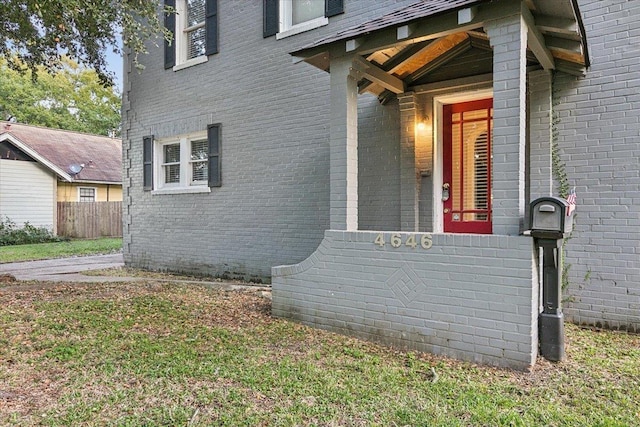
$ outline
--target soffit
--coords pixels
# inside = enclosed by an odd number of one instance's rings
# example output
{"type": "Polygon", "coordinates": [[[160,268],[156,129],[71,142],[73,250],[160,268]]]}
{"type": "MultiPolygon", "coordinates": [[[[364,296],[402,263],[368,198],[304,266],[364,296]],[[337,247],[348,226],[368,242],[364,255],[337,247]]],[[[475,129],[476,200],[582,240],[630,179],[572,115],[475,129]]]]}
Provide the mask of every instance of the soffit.
{"type": "Polygon", "coordinates": [[[589,65],[585,35],[576,1],[572,0],[457,0],[424,0],[404,8],[331,35],[291,53],[295,57],[326,71],[330,69],[330,58],[350,52],[357,55],[356,68],[360,73],[359,86],[361,92],[372,92],[384,101],[414,85],[466,76],[474,69],[480,74],[492,71],[491,56],[486,54],[492,50],[483,27],[485,20],[496,18],[496,14],[521,13],[530,29],[528,37],[527,67],[553,69],[576,75],[583,75],[589,65]]]}

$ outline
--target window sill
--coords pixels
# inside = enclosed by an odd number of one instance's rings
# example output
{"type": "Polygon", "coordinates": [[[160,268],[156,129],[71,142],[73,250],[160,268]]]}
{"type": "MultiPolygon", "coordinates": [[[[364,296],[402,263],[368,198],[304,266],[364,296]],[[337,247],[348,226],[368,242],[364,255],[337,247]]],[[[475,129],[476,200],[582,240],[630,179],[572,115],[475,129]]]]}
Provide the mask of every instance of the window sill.
{"type": "Polygon", "coordinates": [[[179,187],[156,189],[151,192],[152,195],[163,195],[180,194],[203,193],[210,193],[211,189],[207,186],[199,185],[198,186],[186,187],[179,187]]]}
{"type": "Polygon", "coordinates": [[[202,55],[195,58],[193,58],[182,63],[178,64],[173,67],[173,71],[177,71],[193,66],[203,63],[208,61],[208,57],[206,55],[202,55]]]}
{"type": "Polygon", "coordinates": [[[312,30],[319,27],[327,25],[329,22],[328,18],[324,17],[320,17],[315,19],[298,24],[286,30],[277,33],[276,38],[277,40],[285,38],[293,35],[312,30]]]}

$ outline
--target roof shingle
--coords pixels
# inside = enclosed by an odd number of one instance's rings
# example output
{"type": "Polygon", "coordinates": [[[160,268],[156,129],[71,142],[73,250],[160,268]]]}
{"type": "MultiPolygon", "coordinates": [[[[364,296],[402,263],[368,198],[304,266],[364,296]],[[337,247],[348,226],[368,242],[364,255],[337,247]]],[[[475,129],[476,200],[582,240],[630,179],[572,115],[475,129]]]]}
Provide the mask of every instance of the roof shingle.
{"type": "Polygon", "coordinates": [[[120,139],[69,131],[27,125],[16,123],[0,122],[0,135],[9,134],[50,162],[70,175],[69,166],[73,164],[84,164],[85,166],[76,177],[77,181],[122,183],[122,143],[120,139]]]}

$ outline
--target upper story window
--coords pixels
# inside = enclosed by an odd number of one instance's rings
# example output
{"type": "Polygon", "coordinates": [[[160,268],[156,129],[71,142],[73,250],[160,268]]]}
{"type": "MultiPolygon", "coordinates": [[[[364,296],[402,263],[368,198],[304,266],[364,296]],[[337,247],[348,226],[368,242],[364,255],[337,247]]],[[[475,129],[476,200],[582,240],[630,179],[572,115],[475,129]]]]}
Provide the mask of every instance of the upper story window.
{"type": "Polygon", "coordinates": [[[205,20],[206,4],[205,0],[188,0],[178,2],[182,7],[178,9],[178,14],[179,18],[176,23],[176,34],[178,51],[182,63],[183,62],[205,55],[206,45],[206,37],[205,20]]]}
{"type": "Polygon", "coordinates": [[[343,0],[264,0],[264,38],[275,34],[277,39],[283,38],[319,27],[328,24],[328,18],[344,12],[343,0]]]}
{"type": "Polygon", "coordinates": [[[165,68],[173,68],[174,71],[208,61],[208,56],[218,52],[218,35],[217,0],[165,0],[165,5],[175,9],[175,13],[167,14],[165,18],[165,25],[175,36],[171,43],[165,42],[165,68]]]}

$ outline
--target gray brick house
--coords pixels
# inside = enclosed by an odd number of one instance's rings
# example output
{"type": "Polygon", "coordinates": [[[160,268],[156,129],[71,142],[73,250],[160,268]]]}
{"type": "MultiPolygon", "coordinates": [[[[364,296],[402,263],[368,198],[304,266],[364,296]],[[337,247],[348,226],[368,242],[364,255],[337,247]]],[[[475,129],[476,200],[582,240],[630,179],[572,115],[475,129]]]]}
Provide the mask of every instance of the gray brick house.
{"type": "Polygon", "coordinates": [[[165,0],[178,11],[164,20],[176,36],[174,44],[150,48],[142,74],[127,65],[124,95],[124,255],[130,266],[273,282],[273,314],[320,327],[396,345],[481,362],[522,368],[534,364],[538,353],[538,315],[540,309],[539,259],[531,237],[526,235],[529,201],[576,187],[578,198],[573,237],[566,244],[569,287],[565,291],[565,315],[570,321],[637,330],[640,326],[640,60],[640,3],[621,0],[263,0],[165,0]]]}

